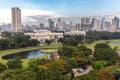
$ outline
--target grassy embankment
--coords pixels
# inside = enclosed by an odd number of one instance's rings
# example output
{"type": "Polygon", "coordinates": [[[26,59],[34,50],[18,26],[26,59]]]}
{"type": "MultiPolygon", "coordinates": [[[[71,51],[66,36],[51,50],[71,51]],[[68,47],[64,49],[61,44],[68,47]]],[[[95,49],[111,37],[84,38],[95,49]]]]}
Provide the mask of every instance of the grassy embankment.
{"type": "MultiPolygon", "coordinates": [[[[55,50],[62,46],[63,45],[51,45],[49,46],[44,46],[30,47],[17,49],[13,49],[0,51],[0,62],[6,64],[6,62],[9,60],[6,60],[2,59],[2,56],[9,54],[11,54],[21,52],[27,51],[40,49],[45,48],[47,49],[41,50],[41,51],[45,53],[49,53],[57,51],[55,50]]],[[[22,59],[24,67],[26,67],[28,64],[29,60],[32,60],[30,59],[22,59]]],[[[38,57],[41,58],[47,58],[47,56],[42,56],[44,57],[38,57]]]]}

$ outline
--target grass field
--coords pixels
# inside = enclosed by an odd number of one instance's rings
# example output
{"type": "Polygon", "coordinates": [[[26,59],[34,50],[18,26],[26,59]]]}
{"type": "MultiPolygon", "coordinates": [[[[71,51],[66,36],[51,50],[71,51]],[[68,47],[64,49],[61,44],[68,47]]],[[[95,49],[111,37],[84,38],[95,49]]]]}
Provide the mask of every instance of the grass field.
{"type": "MultiPolygon", "coordinates": [[[[90,44],[85,44],[85,46],[93,50],[94,52],[94,46],[99,43],[104,43],[108,41],[113,42],[120,42],[120,39],[116,40],[102,40],[96,41],[90,44]]],[[[109,45],[113,48],[118,47],[117,49],[119,52],[120,48],[120,44],[111,44],[109,45]]]]}
{"type": "MultiPolygon", "coordinates": [[[[56,51],[56,49],[60,48],[62,45],[60,44],[58,45],[42,46],[32,47],[30,47],[17,49],[13,49],[0,51],[0,62],[5,64],[8,60],[4,60],[3,61],[2,56],[9,54],[11,54],[21,52],[33,50],[43,49],[41,48],[48,49],[46,50],[41,51],[45,53],[50,53],[56,51]]],[[[26,67],[30,59],[22,59],[24,67],[25,66],[26,67]]],[[[41,58],[47,58],[47,56],[42,56],[44,57],[38,57],[41,58]]]]}

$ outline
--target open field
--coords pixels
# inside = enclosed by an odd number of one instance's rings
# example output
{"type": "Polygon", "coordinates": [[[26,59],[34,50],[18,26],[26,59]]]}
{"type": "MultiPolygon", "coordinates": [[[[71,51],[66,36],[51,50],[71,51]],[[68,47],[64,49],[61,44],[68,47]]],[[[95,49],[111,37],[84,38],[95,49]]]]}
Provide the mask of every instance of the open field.
{"type": "MultiPolygon", "coordinates": [[[[1,62],[5,64],[8,60],[4,60],[3,61],[2,56],[9,54],[11,54],[21,52],[33,50],[36,50],[44,48],[44,49],[48,49],[49,50],[44,50],[41,52],[47,53],[45,52],[50,53],[57,50],[54,49],[57,49],[61,47],[63,45],[51,45],[49,46],[44,46],[30,47],[17,49],[13,49],[0,51],[0,62],[1,62]]],[[[22,59],[24,67],[25,65],[26,67],[30,59],[22,59]]],[[[47,56],[43,56],[45,57],[39,57],[42,58],[47,58],[47,56]]]]}
{"type": "MultiPolygon", "coordinates": [[[[96,41],[90,44],[84,44],[85,46],[93,50],[94,52],[94,46],[99,43],[104,43],[108,41],[113,42],[120,42],[120,39],[116,40],[102,40],[96,41]]],[[[111,44],[109,45],[113,48],[118,47],[117,50],[120,51],[120,44],[111,44]]]]}
{"type": "Polygon", "coordinates": [[[41,52],[48,53],[58,52],[57,51],[57,49],[44,49],[42,50],[41,51],[41,52]]]}

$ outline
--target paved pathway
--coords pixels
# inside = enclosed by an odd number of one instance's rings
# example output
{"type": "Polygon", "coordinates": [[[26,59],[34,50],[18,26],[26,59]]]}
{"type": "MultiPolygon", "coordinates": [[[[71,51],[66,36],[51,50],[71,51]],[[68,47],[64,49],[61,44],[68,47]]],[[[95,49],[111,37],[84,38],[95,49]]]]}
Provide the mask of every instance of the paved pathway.
{"type": "Polygon", "coordinates": [[[75,73],[75,76],[81,76],[89,73],[90,71],[91,69],[92,71],[92,66],[88,66],[90,67],[83,72],[81,73],[75,73]]]}

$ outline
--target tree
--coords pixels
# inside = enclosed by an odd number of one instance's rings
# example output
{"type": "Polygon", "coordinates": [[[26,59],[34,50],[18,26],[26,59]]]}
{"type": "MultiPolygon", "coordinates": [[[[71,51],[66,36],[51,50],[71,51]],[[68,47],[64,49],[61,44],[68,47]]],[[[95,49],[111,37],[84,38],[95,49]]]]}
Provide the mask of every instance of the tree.
{"type": "Polygon", "coordinates": [[[35,72],[39,72],[38,66],[41,65],[43,65],[49,62],[49,60],[45,59],[32,59],[34,60],[30,60],[28,64],[28,67],[34,71],[35,72]]]}
{"type": "Polygon", "coordinates": [[[85,57],[86,55],[86,57],[90,55],[91,53],[92,55],[92,50],[84,46],[78,46],[77,48],[77,52],[80,52],[84,54],[85,57]]]}
{"type": "Polygon", "coordinates": [[[64,39],[63,38],[59,38],[58,41],[59,42],[63,43],[64,39]]]}
{"type": "Polygon", "coordinates": [[[38,76],[36,75],[38,74],[29,69],[25,68],[24,69],[10,70],[5,71],[5,72],[0,75],[0,80],[39,80],[38,76]]]}
{"type": "Polygon", "coordinates": [[[0,73],[6,70],[7,69],[6,65],[5,65],[1,63],[0,64],[0,73]]]}
{"type": "Polygon", "coordinates": [[[49,45],[53,42],[52,41],[47,39],[46,38],[45,43],[47,43],[47,45],[49,45]]]}
{"type": "Polygon", "coordinates": [[[78,40],[72,39],[65,39],[63,43],[64,46],[77,46],[79,44],[78,40]]]}
{"type": "Polygon", "coordinates": [[[38,46],[40,42],[36,39],[31,39],[30,42],[31,46],[38,46]]]}
{"type": "Polygon", "coordinates": [[[40,74],[39,77],[40,75],[40,80],[63,80],[63,73],[65,72],[66,62],[62,60],[54,60],[56,61],[52,61],[43,65],[40,65],[39,68],[40,69],[38,74],[40,74]]]}
{"type": "Polygon", "coordinates": [[[99,70],[105,68],[107,65],[108,67],[109,62],[107,61],[95,61],[92,65],[93,68],[99,70]]]}
{"type": "Polygon", "coordinates": [[[16,59],[12,59],[7,62],[7,65],[9,69],[19,69],[23,67],[22,64],[22,62],[20,58],[14,58],[16,59]]]}
{"type": "Polygon", "coordinates": [[[97,44],[95,46],[95,50],[100,49],[112,49],[109,45],[102,43],[97,44]]]}
{"type": "Polygon", "coordinates": [[[96,60],[113,60],[117,58],[118,56],[115,50],[110,47],[109,45],[105,44],[96,44],[95,49],[94,56],[96,60]]]}
{"type": "MultiPolygon", "coordinates": [[[[38,80],[37,73],[32,71],[33,70],[27,69],[21,69],[19,72],[18,77],[19,75],[18,79],[15,80],[38,80]]],[[[17,73],[17,72],[16,71],[16,73],[17,73]]]]}
{"type": "Polygon", "coordinates": [[[58,53],[62,56],[72,57],[74,55],[76,48],[72,46],[64,46],[58,50],[58,53]]]}
{"type": "Polygon", "coordinates": [[[105,69],[103,70],[99,72],[98,71],[98,76],[100,80],[115,80],[115,78],[114,74],[111,73],[109,69],[105,69]]]}

